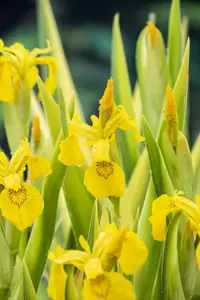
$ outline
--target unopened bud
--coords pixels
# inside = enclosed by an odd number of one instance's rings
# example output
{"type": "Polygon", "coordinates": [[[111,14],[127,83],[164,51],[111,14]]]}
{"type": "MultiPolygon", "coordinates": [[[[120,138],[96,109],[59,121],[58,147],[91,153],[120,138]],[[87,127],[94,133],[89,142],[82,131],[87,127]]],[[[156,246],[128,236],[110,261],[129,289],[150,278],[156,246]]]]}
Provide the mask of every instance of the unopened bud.
{"type": "Polygon", "coordinates": [[[178,135],[178,117],[177,113],[176,104],[172,89],[168,86],[166,90],[166,102],[164,115],[166,123],[166,127],[168,136],[171,142],[173,147],[176,148],[178,135]]]}
{"type": "Polygon", "coordinates": [[[152,48],[154,48],[155,47],[158,36],[158,30],[156,26],[152,23],[151,22],[147,22],[147,25],[150,37],[152,48]]]}
{"type": "Polygon", "coordinates": [[[100,105],[100,109],[99,107],[100,113],[100,118],[102,126],[103,127],[104,127],[106,123],[109,119],[111,116],[114,107],[114,103],[113,86],[113,80],[111,77],[108,81],[107,86],[103,95],[100,101],[99,100],[100,105]]]}
{"type": "Polygon", "coordinates": [[[40,126],[40,121],[38,116],[34,116],[33,121],[32,133],[33,135],[33,140],[35,144],[39,144],[39,143],[41,140],[41,136],[42,134],[40,126]]]}

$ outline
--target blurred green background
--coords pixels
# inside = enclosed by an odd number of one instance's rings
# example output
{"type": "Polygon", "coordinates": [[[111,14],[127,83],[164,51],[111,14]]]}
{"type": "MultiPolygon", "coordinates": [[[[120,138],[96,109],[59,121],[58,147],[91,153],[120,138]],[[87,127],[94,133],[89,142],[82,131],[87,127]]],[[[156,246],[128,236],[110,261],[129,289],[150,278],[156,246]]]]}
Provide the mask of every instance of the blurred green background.
{"type": "MultiPolygon", "coordinates": [[[[165,40],[167,36],[168,18],[171,1],[165,0],[156,1],[152,0],[147,1],[145,0],[130,1],[126,0],[103,0],[99,1],[81,0],[52,0],[51,2],[57,20],[71,70],[86,116],[96,112],[98,103],[110,74],[111,37],[112,23],[113,17],[116,12],[120,12],[120,21],[131,80],[133,88],[136,80],[135,55],[136,41],[140,31],[145,25],[149,12],[155,12],[157,15],[157,25],[163,33],[165,40]]],[[[0,19],[0,33],[1,37],[6,43],[10,44],[17,41],[21,42],[30,49],[38,45],[37,38],[36,0],[25,0],[11,1],[1,0],[0,19]]],[[[200,58],[200,0],[192,1],[181,1],[182,9],[182,16],[188,16],[189,20],[189,34],[191,38],[190,90],[189,93],[189,122],[190,144],[195,140],[200,128],[200,58]]],[[[2,148],[6,150],[7,146],[5,140],[3,130],[1,130],[1,134],[2,148]]]]}

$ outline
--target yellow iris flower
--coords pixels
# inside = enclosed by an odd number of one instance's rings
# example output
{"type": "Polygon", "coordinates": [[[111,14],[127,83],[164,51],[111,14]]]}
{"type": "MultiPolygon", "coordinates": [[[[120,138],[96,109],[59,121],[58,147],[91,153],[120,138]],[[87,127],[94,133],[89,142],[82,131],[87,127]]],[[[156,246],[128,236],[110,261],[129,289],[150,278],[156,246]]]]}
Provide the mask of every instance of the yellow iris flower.
{"type": "MultiPolygon", "coordinates": [[[[171,197],[165,194],[158,198],[153,202],[152,209],[152,216],[150,217],[150,221],[152,225],[152,229],[153,239],[160,241],[165,241],[166,235],[166,221],[167,215],[173,212],[182,212],[188,219],[190,223],[191,230],[196,234],[200,235],[200,197],[197,195],[197,205],[190,200],[182,196],[178,195],[171,197]]],[[[200,268],[200,245],[198,245],[196,253],[198,264],[200,268]]]]}
{"type": "Polygon", "coordinates": [[[45,84],[49,92],[52,94],[54,93],[56,86],[56,77],[58,68],[54,57],[50,56],[38,56],[42,54],[47,54],[52,51],[52,48],[48,42],[47,48],[43,49],[36,48],[31,51],[25,49],[23,45],[19,43],[15,43],[9,47],[4,46],[3,40],[0,40],[0,52],[2,55],[0,58],[0,101],[12,102],[16,101],[22,83],[25,79],[30,89],[33,88],[36,83],[38,74],[38,65],[47,65],[49,70],[49,75],[46,80],[45,84]]]}
{"type": "Polygon", "coordinates": [[[130,117],[122,106],[116,106],[114,102],[113,93],[113,81],[111,78],[108,82],[106,89],[102,98],[100,101],[99,113],[99,117],[95,116],[91,116],[92,126],[89,125],[83,122],[75,115],[68,126],[69,135],[60,145],[60,150],[59,160],[66,165],[78,165],[83,164],[84,158],[79,145],[78,138],[85,138],[88,146],[92,146],[92,165],[85,171],[84,183],[88,190],[92,194],[97,198],[104,198],[110,196],[123,196],[125,187],[125,178],[124,173],[120,166],[111,160],[110,155],[110,145],[115,138],[116,129],[127,130],[133,130],[137,141],[141,141],[145,138],[141,136],[134,120],[130,117]]]}
{"type": "Polygon", "coordinates": [[[29,179],[32,180],[46,174],[51,174],[52,172],[51,166],[46,158],[38,156],[32,156],[30,150],[29,142],[25,139],[26,140],[21,141],[21,145],[14,154],[9,163],[6,155],[2,152],[0,152],[0,183],[4,188],[0,195],[0,208],[4,217],[11,222],[21,231],[32,225],[35,219],[42,213],[44,206],[43,200],[41,196],[39,191],[32,185],[28,183],[24,183],[23,180],[24,171],[26,170],[26,165],[28,165],[29,173],[29,179]]]}
{"type": "Polygon", "coordinates": [[[109,300],[119,299],[124,300],[134,300],[135,296],[133,290],[133,285],[119,273],[111,272],[115,264],[119,263],[122,269],[125,274],[131,274],[146,261],[148,252],[144,244],[135,233],[126,231],[128,230],[124,226],[118,230],[115,224],[107,224],[103,233],[102,231],[94,244],[92,252],[87,242],[81,235],[79,241],[82,247],[86,251],[71,250],[67,250],[62,255],[55,257],[51,251],[49,254],[49,258],[58,264],[72,264],[78,268],[81,271],[85,273],[86,277],[84,281],[83,294],[85,300],[98,300],[102,299],[109,300]]]}

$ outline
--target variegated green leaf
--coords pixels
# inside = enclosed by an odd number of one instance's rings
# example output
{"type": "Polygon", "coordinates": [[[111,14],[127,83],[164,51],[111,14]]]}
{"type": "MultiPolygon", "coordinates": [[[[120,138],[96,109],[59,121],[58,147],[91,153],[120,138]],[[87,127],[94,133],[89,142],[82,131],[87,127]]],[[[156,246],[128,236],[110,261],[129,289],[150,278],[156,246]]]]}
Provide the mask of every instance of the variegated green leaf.
{"type": "MultiPolygon", "coordinates": [[[[119,16],[117,13],[114,18],[113,27],[112,53],[112,74],[114,81],[114,94],[115,102],[119,105],[123,105],[130,116],[133,117],[133,108],[132,93],[130,81],[127,66],[126,60],[123,43],[120,30],[119,23],[119,16]]],[[[131,174],[137,159],[137,144],[134,136],[132,132],[119,132],[119,138],[120,146],[122,151],[123,159],[127,177],[129,178],[131,174]]]]}
{"type": "Polygon", "coordinates": [[[7,102],[4,103],[4,122],[6,133],[7,138],[11,152],[14,153],[19,146],[21,140],[28,137],[29,133],[30,123],[31,110],[30,99],[30,87],[29,89],[28,84],[24,79],[24,81],[21,86],[19,93],[18,99],[14,102],[13,103],[7,102]],[[15,128],[15,130],[12,129],[15,128]]]}
{"type": "Polygon", "coordinates": [[[55,223],[57,207],[60,190],[65,173],[66,167],[58,161],[58,158],[60,142],[62,138],[62,134],[60,134],[57,141],[53,155],[51,163],[53,173],[47,177],[45,179],[42,193],[45,205],[43,213],[34,224],[32,232],[25,252],[25,261],[27,265],[33,284],[36,290],[37,290],[46,262],[48,253],[52,240],[55,228],[55,223]]]}
{"type": "Polygon", "coordinates": [[[173,195],[173,186],[168,173],[167,168],[165,164],[163,156],[157,143],[147,122],[145,118],[143,117],[142,121],[144,136],[145,136],[145,140],[147,147],[149,158],[152,174],[152,176],[156,193],[159,196],[165,193],[169,195],[173,195]]]}
{"type": "Polygon", "coordinates": [[[172,0],[172,1],[169,20],[168,37],[168,81],[171,87],[173,88],[177,79],[177,78],[181,64],[182,54],[182,40],[181,23],[180,2],[180,0],[172,0]]]}
{"type": "Polygon", "coordinates": [[[53,146],[56,142],[60,131],[61,126],[60,115],[59,107],[58,105],[53,98],[49,93],[46,87],[40,78],[38,78],[38,85],[41,97],[43,104],[46,120],[48,125],[52,140],[53,146]]]}
{"type": "Polygon", "coordinates": [[[167,77],[166,52],[163,38],[161,32],[157,28],[151,29],[147,26],[142,30],[139,36],[137,43],[136,54],[136,61],[138,80],[141,97],[143,113],[149,124],[154,134],[158,132],[161,111],[162,111],[165,93],[167,82],[167,77]],[[154,44],[152,44],[151,35],[150,30],[156,30],[156,35],[155,39],[154,44]]]}
{"type": "Polygon", "coordinates": [[[176,103],[178,116],[179,124],[179,129],[180,131],[184,131],[185,119],[186,115],[187,103],[188,85],[189,67],[190,45],[190,40],[188,39],[183,58],[180,70],[177,76],[178,76],[176,81],[175,84],[173,91],[176,103]]]}
{"type": "Polygon", "coordinates": [[[180,214],[177,214],[173,219],[170,224],[167,234],[165,245],[164,255],[163,262],[164,263],[163,270],[163,275],[162,280],[163,278],[164,296],[164,300],[173,300],[175,299],[180,300],[184,300],[186,299],[184,293],[181,279],[179,262],[178,243],[178,228],[180,216],[180,214]]]}
{"type": "MultiPolygon", "coordinates": [[[[40,15],[40,21],[39,31],[41,31],[41,35],[47,35],[40,38],[44,40],[47,38],[49,39],[53,46],[53,51],[57,61],[58,67],[59,65],[58,78],[59,86],[62,90],[66,101],[71,100],[67,97],[70,97],[73,91],[75,91],[75,87],[72,78],[68,64],[62,44],[61,37],[60,37],[55,18],[49,0],[38,0],[38,11],[40,15]],[[44,33],[44,27],[47,30],[44,33]]],[[[75,101],[77,113],[83,118],[83,115],[80,103],[76,93],[76,101],[75,101]]]]}

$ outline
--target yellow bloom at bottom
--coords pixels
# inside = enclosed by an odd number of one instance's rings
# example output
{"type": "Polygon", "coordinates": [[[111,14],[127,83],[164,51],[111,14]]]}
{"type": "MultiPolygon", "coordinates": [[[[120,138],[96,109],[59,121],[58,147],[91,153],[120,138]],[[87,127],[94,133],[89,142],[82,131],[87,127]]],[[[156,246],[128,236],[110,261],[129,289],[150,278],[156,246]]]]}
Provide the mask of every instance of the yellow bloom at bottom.
{"type": "MultiPolygon", "coordinates": [[[[50,272],[50,276],[48,288],[48,295],[54,300],[65,300],[65,289],[67,277],[67,275],[64,269],[63,265],[58,264],[54,262],[53,261],[51,267],[50,272]]],[[[57,246],[53,253],[55,258],[61,255],[66,251],[59,246],[57,246]]]]}
{"type": "Polygon", "coordinates": [[[123,171],[119,165],[111,160],[109,154],[109,140],[102,139],[96,143],[93,147],[92,151],[93,157],[93,164],[86,170],[84,178],[84,183],[88,190],[92,194],[97,198],[101,199],[105,198],[109,196],[119,196],[119,197],[124,195],[125,185],[125,176],[123,171]]]}
{"type": "Polygon", "coordinates": [[[134,300],[136,299],[133,291],[133,285],[119,273],[111,272],[105,272],[100,275],[94,279],[85,279],[84,281],[84,285],[83,292],[84,300],[134,300]]]}
{"type": "Polygon", "coordinates": [[[79,241],[84,251],[76,250],[65,250],[60,256],[50,252],[49,255],[49,259],[55,263],[60,265],[71,264],[73,265],[85,274],[83,285],[83,296],[84,300],[135,300],[135,296],[132,283],[129,281],[120,273],[112,272],[113,268],[118,262],[123,272],[127,274],[131,274],[144,263],[148,255],[148,251],[144,244],[135,233],[126,231],[128,230],[124,227],[117,229],[116,224],[107,224],[104,231],[100,233],[91,250],[88,243],[82,235],[79,239],[79,241]]]}
{"type": "Polygon", "coordinates": [[[118,262],[124,273],[128,275],[134,273],[146,260],[148,255],[148,251],[144,243],[140,240],[138,235],[136,233],[127,231],[126,227],[121,227],[119,230],[115,224],[107,224],[102,235],[100,237],[96,242],[96,247],[95,252],[99,251],[98,248],[104,248],[101,251],[101,255],[100,259],[104,270],[109,271],[111,270],[114,264],[118,262]]]}
{"type": "Polygon", "coordinates": [[[11,222],[21,231],[32,225],[34,221],[42,212],[44,207],[44,203],[42,198],[38,190],[33,186],[29,184],[23,183],[17,191],[12,189],[7,188],[2,191],[0,195],[0,206],[2,213],[3,217],[4,217],[11,222]]]}

